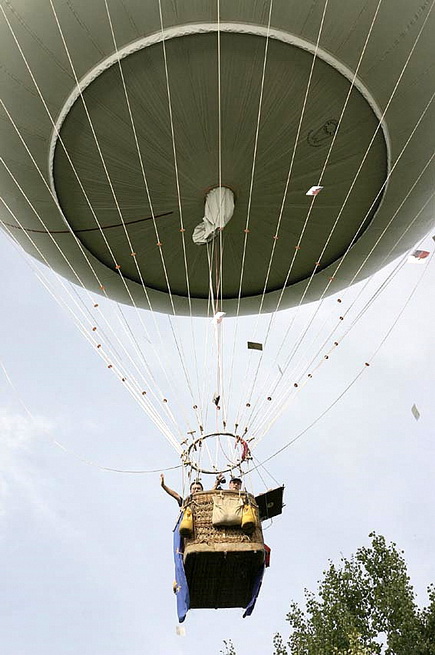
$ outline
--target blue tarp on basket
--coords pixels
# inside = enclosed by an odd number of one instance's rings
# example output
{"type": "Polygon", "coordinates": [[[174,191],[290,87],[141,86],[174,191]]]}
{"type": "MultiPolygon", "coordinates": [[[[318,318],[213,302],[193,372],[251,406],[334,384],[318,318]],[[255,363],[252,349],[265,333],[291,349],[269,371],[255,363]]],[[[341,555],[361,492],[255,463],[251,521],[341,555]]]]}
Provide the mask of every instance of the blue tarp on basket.
{"type": "Polygon", "coordinates": [[[263,565],[259,571],[256,576],[253,586],[252,595],[251,599],[249,603],[246,607],[244,612],[243,617],[244,618],[251,615],[254,609],[255,605],[261,586],[265,568],[263,565]]]}
{"type": "Polygon", "coordinates": [[[175,582],[174,591],[176,595],[177,603],[177,610],[178,618],[180,623],[184,621],[190,606],[190,602],[189,591],[184,568],[183,555],[183,541],[179,531],[179,526],[183,515],[181,514],[174,529],[173,546],[175,569],[175,582]]]}

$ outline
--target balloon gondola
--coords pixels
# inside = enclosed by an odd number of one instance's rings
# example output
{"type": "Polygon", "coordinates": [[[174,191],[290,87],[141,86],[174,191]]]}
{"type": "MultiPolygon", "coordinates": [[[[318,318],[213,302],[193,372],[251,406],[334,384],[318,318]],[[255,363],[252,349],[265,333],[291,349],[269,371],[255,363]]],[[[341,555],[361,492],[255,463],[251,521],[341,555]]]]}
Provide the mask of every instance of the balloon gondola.
{"type": "Polygon", "coordinates": [[[184,540],[182,555],[187,587],[182,582],[176,593],[188,593],[187,608],[230,608],[239,607],[246,608],[245,613],[250,614],[254,605],[264,571],[266,554],[258,511],[254,497],[249,494],[227,491],[212,490],[193,494],[184,507],[192,512],[192,527],[190,533],[184,540]],[[248,511],[251,522],[248,530],[243,520],[243,510],[248,511]],[[220,509],[219,518],[215,516],[216,508],[220,509]]]}

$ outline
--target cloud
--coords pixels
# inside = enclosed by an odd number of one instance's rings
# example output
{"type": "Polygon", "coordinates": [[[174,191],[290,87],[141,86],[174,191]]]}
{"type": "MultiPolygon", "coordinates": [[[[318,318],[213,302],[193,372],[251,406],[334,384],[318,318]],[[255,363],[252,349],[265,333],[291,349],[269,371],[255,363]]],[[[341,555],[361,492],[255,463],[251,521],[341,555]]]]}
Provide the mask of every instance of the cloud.
{"type": "Polygon", "coordinates": [[[22,414],[11,412],[7,407],[0,407],[0,514],[4,515],[9,511],[16,509],[23,503],[44,514],[50,513],[42,495],[39,482],[41,477],[32,461],[32,453],[39,438],[50,433],[54,427],[48,420],[42,417],[32,418],[22,414]]]}
{"type": "Polygon", "coordinates": [[[4,406],[0,407],[0,537],[3,538],[10,528],[13,532],[17,526],[11,522],[18,516],[21,522],[33,521],[50,526],[50,531],[54,529],[60,538],[70,543],[82,546],[88,542],[86,532],[65,516],[65,509],[58,497],[62,495],[62,489],[57,475],[50,468],[50,461],[45,459],[48,452],[41,447],[46,443],[56,443],[53,436],[58,427],[54,422],[45,417],[15,412],[4,406]],[[44,457],[42,465],[38,460],[42,452],[44,457]]]}

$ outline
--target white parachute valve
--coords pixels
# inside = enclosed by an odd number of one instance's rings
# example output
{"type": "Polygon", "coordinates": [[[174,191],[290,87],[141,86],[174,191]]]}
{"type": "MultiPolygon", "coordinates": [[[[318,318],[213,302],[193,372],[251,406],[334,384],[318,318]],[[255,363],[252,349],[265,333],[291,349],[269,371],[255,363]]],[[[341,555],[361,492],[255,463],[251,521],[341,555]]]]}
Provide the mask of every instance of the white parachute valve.
{"type": "Polygon", "coordinates": [[[217,235],[226,225],[232,217],[234,212],[234,193],[227,187],[220,186],[214,188],[207,193],[205,200],[205,206],[204,217],[201,223],[196,226],[193,232],[192,238],[195,244],[199,245],[203,245],[213,240],[217,235]]]}

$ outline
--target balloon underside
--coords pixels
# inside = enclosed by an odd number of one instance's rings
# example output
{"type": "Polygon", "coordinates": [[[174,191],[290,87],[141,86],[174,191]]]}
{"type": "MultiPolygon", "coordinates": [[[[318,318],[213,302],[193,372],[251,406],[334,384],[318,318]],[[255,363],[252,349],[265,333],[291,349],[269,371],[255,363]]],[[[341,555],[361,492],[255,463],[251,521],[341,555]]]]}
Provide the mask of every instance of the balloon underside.
{"type": "Polygon", "coordinates": [[[316,60],[309,99],[299,125],[313,55],[300,48],[270,40],[257,144],[256,133],[265,39],[252,34],[221,34],[221,116],[219,129],[216,34],[196,34],[168,40],[165,45],[170,66],[173,140],[161,43],[144,48],[122,59],[123,80],[117,63],[102,72],[84,91],[74,103],[63,122],[55,151],[53,173],[56,192],[66,219],[84,246],[103,264],[113,270],[116,261],[126,279],[158,291],[184,297],[207,300],[210,286],[210,260],[219,249],[193,244],[192,232],[204,214],[204,199],[209,189],[223,184],[235,192],[235,213],[222,234],[222,299],[245,298],[279,290],[312,276],[316,261],[318,272],[339,259],[365,231],[380,203],[387,170],[387,149],[377,116],[360,92],[353,87],[340,125],[340,114],[350,88],[350,81],[325,61],[316,60]],[[320,180],[323,189],[310,210],[313,199],[305,193],[320,180]],[[247,227],[249,231],[243,273],[241,263],[247,227]],[[327,169],[322,170],[332,144],[327,169]],[[219,149],[221,153],[221,175],[219,171],[219,149]],[[129,94],[127,106],[124,82],[129,94]]]}

